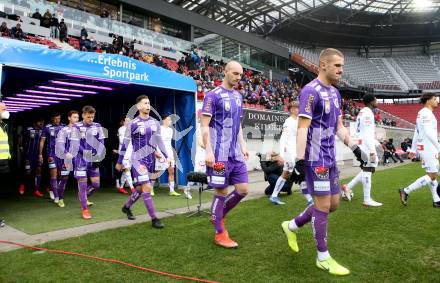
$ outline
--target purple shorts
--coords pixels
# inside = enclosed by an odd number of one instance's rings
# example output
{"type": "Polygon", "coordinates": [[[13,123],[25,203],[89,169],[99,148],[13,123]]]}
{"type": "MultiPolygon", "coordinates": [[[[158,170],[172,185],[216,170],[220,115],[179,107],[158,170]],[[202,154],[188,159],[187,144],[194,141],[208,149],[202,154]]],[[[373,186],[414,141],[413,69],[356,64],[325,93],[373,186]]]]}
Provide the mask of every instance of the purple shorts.
{"type": "Polygon", "coordinates": [[[248,183],[248,176],[246,163],[236,160],[228,159],[228,162],[223,162],[225,168],[222,170],[216,170],[211,167],[207,167],[208,185],[215,188],[224,188],[228,186],[243,183],[248,183]]]}
{"type": "Polygon", "coordinates": [[[319,196],[340,194],[339,179],[339,172],[336,163],[330,167],[319,166],[315,167],[305,166],[305,179],[307,187],[309,194],[319,196]]]}
{"type": "Polygon", "coordinates": [[[74,175],[76,179],[89,178],[100,177],[100,173],[99,168],[93,168],[91,164],[86,165],[88,166],[83,167],[75,168],[74,173],[74,175]]]}
{"type": "Polygon", "coordinates": [[[25,168],[26,171],[32,171],[39,167],[41,167],[41,165],[38,159],[38,157],[31,157],[33,158],[28,158],[26,159],[25,168]]]}
{"type": "Polygon", "coordinates": [[[151,165],[146,163],[141,163],[135,166],[133,164],[131,171],[133,179],[133,182],[135,186],[139,186],[143,184],[151,183],[150,169],[151,165]],[[139,168],[140,166],[144,166],[146,168],[139,168]]]}
{"type": "Polygon", "coordinates": [[[64,166],[64,160],[59,158],[55,156],[56,157],[52,157],[53,159],[53,160],[51,163],[48,159],[48,165],[49,169],[58,169],[56,170],[61,171],[64,166]]]}

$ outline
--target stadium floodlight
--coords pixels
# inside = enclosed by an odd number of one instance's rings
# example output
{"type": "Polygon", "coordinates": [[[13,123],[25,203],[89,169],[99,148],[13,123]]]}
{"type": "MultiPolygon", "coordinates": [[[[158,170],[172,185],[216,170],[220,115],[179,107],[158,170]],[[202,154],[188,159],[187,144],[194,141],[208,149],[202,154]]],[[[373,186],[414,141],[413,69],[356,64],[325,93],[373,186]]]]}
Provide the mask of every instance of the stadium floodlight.
{"type": "Polygon", "coordinates": [[[39,94],[44,94],[57,96],[68,97],[74,97],[78,98],[83,97],[83,95],[75,94],[59,93],[43,91],[33,90],[25,90],[25,92],[39,94]]]}
{"type": "Polygon", "coordinates": [[[63,81],[51,80],[48,82],[59,85],[71,86],[87,88],[93,89],[108,90],[112,90],[114,89],[110,87],[100,86],[90,85],[77,83],[67,82],[63,81]]]}
{"type": "Polygon", "coordinates": [[[17,97],[28,98],[33,98],[46,100],[53,101],[67,101],[71,100],[70,98],[58,97],[50,96],[52,97],[42,96],[35,95],[21,94],[16,94],[17,97]]]}
{"type": "Polygon", "coordinates": [[[36,86],[41,89],[42,89],[58,91],[69,92],[75,93],[92,94],[96,94],[99,93],[95,91],[83,90],[72,89],[62,88],[47,86],[36,86]]]}
{"type": "Polygon", "coordinates": [[[42,99],[36,99],[28,98],[14,97],[10,97],[7,99],[17,101],[34,102],[52,103],[58,103],[61,102],[56,100],[42,99]]]}

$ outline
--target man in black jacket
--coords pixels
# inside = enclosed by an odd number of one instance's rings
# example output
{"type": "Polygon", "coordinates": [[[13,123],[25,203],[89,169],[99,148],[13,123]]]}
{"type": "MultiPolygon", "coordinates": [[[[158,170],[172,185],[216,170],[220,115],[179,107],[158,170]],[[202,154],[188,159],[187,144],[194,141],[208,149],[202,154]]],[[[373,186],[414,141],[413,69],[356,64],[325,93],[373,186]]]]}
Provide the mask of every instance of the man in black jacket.
{"type": "MultiPolygon", "coordinates": [[[[265,181],[269,182],[268,186],[265,190],[265,194],[269,196],[271,195],[274,189],[277,180],[283,171],[283,167],[284,163],[278,154],[272,153],[268,156],[261,156],[261,154],[258,155],[260,159],[260,164],[263,171],[264,171],[265,181]]],[[[285,192],[289,195],[293,192],[291,191],[293,183],[291,180],[287,180],[283,187],[282,186],[281,192],[285,192]]]]}
{"type": "Polygon", "coordinates": [[[386,144],[385,146],[390,152],[392,156],[391,158],[392,158],[395,163],[398,162],[392,157],[395,157],[402,163],[404,162],[401,158],[396,152],[396,149],[394,145],[393,144],[393,140],[391,137],[386,144]]]}

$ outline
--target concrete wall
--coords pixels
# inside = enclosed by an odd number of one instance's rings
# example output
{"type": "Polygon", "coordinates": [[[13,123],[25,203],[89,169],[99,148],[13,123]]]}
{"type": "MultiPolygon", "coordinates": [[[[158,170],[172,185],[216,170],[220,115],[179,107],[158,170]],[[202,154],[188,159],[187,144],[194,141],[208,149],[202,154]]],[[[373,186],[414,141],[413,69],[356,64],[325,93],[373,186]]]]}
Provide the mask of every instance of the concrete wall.
{"type": "MultiPolygon", "coordinates": [[[[255,155],[258,153],[265,153],[273,151],[279,152],[279,140],[267,139],[263,141],[254,139],[247,139],[247,143],[248,149],[250,153],[250,158],[247,163],[248,169],[250,171],[257,169],[261,169],[259,163],[259,158],[255,155]]],[[[414,133],[414,129],[406,129],[387,127],[377,127],[376,130],[377,135],[376,138],[377,140],[393,138],[395,147],[398,148],[403,140],[408,137],[412,138],[414,133]]],[[[342,142],[337,139],[336,146],[336,156],[339,166],[346,162],[353,163],[353,155],[350,149],[345,146],[342,142]]]]}

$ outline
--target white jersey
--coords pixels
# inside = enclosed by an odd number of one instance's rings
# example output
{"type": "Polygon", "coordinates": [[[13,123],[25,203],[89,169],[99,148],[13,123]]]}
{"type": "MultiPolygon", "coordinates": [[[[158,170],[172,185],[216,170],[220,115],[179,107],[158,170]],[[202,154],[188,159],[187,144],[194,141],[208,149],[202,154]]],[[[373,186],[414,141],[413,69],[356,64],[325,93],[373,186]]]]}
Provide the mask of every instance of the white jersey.
{"type": "Polygon", "coordinates": [[[416,129],[414,135],[412,147],[411,151],[415,152],[417,151],[423,156],[427,157],[431,156],[435,158],[439,154],[440,150],[440,145],[438,141],[437,124],[437,120],[435,116],[431,110],[425,107],[418,112],[416,123],[416,129]]]}
{"type": "Polygon", "coordinates": [[[359,146],[364,152],[369,153],[373,153],[377,154],[376,148],[377,142],[375,138],[375,120],[374,115],[372,111],[369,107],[362,108],[357,117],[356,124],[357,137],[359,146]]]}
{"type": "MultiPolygon", "coordinates": [[[[119,143],[118,152],[120,152],[122,145],[124,141],[124,136],[126,132],[127,128],[126,126],[121,126],[118,130],[118,137],[119,143]]],[[[129,160],[131,160],[131,158],[133,151],[133,147],[131,142],[130,142],[127,147],[124,157],[124,159],[129,160]]]]}
{"type": "Polygon", "coordinates": [[[161,126],[161,136],[165,146],[166,152],[168,156],[170,159],[174,159],[174,155],[172,146],[173,130],[171,127],[167,127],[161,126]]]}
{"type": "Polygon", "coordinates": [[[288,117],[284,122],[281,136],[280,141],[280,156],[286,161],[294,162],[296,157],[296,140],[298,124],[298,118],[288,117]]]}

